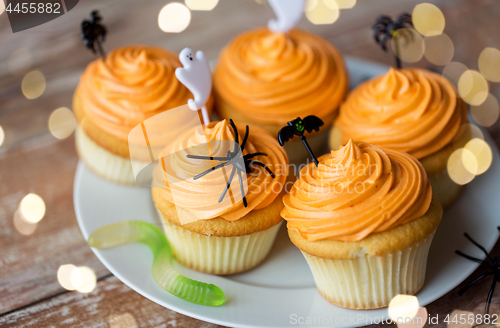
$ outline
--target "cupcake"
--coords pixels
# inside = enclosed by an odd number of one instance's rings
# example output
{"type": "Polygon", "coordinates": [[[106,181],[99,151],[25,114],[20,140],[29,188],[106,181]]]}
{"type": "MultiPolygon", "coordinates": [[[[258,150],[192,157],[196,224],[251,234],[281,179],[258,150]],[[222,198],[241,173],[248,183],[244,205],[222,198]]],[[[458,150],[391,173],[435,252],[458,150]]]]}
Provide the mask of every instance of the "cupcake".
{"type": "MultiPolygon", "coordinates": [[[[239,122],[260,126],[276,137],[284,122],[310,115],[318,115],[329,127],[337,114],[338,106],[344,98],[348,88],[348,78],[341,54],[326,40],[316,35],[300,30],[294,29],[286,33],[275,33],[266,28],[260,28],[238,35],[222,52],[214,73],[214,88],[216,99],[216,110],[222,118],[232,118],[239,122]]],[[[307,152],[302,148],[297,146],[301,140],[294,140],[285,147],[292,162],[307,157],[307,152]]],[[[309,143],[314,151],[321,151],[327,139],[327,129],[308,138],[309,143]]]]}
{"type": "MultiPolygon", "coordinates": [[[[259,153],[251,158],[262,163],[267,169],[256,164],[251,165],[244,182],[245,194],[241,193],[236,173],[233,179],[229,178],[233,165],[214,170],[200,178],[195,178],[196,175],[212,167],[211,161],[187,157],[192,156],[208,155],[203,149],[211,149],[211,156],[224,157],[233,146],[217,146],[227,140],[231,145],[237,139],[241,144],[246,132],[246,126],[238,124],[236,133],[228,121],[224,120],[217,123],[213,122],[201,132],[201,128],[190,129],[167,147],[161,164],[158,168],[167,180],[162,186],[152,187],[152,196],[166,235],[171,244],[174,257],[185,266],[204,273],[227,275],[240,272],[253,268],[265,259],[269,253],[282,221],[280,212],[283,208],[282,200],[282,191],[288,175],[288,159],[284,151],[273,137],[264,130],[254,126],[249,127],[250,132],[243,151],[243,155],[259,153]],[[220,201],[223,190],[229,179],[232,186],[220,201]],[[210,147],[197,146],[210,141],[210,147]]],[[[225,161],[214,160],[213,165],[219,165],[225,161]]]]}
{"type": "Polygon", "coordinates": [[[302,252],[310,267],[320,294],[332,304],[351,309],[373,309],[387,306],[393,297],[399,294],[415,294],[424,284],[428,251],[435,232],[442,217],[442,208],[438,199],[432,196],[432,190],[425,171],[421,164],[412,156],[395,150],[387,150],[362,142],[356,143],[350,140],[345,146],[319,158],[319,165],[310,164],[302,169],[300,177],[294,184],[289,194],[283,197],[284,208],[280,215],[286,220],[290,239],[302,252]]]}
{"type": "Polygon", "coordinates": [[[78,128],[76,134],[76,145],[79,156],[92,171],[107,180],[125,184],[136,184],[130,160],[128,137],[131,130],[145,120],[169,109],[186,104],[191,94],[176,78],[174,74],[175,69],[181,66],[177,54],[160,48],[145,46],[135,45],[116,49],[109,53],[104,61],[100,58],[92,62],[82,75],[74,96],[73,109],[78,122],[78,128]]]}
{"type": "Polygon", "coordinates": [[[454,183],[449,177],[446,170],[448,158],[455,149],[464,145],[467,138],[462,127],[467,121],[467,106],[460,98],[454,86],[441,75],[422,69],[411,68],[399,70],[392,68],[386,73],[363,83],[351,92],[340,108],[340,112],[330,136],[330,147],[335,150],[350,139],[368,142],[381,147],[406,152],[420,160],[427,173],[435,195],[439,198],[444,207],[449,206],[458,196],[462,187],[454,183]]]}

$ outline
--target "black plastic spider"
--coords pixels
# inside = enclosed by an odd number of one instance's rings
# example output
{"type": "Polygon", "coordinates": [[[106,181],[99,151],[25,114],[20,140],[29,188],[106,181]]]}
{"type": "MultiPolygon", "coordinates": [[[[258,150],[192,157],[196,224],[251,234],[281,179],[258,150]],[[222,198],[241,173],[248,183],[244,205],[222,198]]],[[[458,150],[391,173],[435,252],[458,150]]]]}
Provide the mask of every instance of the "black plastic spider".
{"type": "MultiPolygon", "coordinates": [[[[492,258],[491,257],[483,246],[482,246],[474,240],[466,233],[463,235],[468,239],[482,251],[486,256],[486,260],[482,260],[465,254],[458,250],[455,251],[455,253],[471,261],[486,265],[491,271],[485,273],[476,278],[466,286],[458,292],[459,296],[463,295],[469,288],[482,279],[488,276],[493,275],[493,279],[492,283],[487,299],[485,310],[485,314],[488,314],[491,301],[497,282],[500,281],[500,262],[498,257],[492,258]]],[[[500,231],[500,227],[496,228],[500,231]]]]}
{"type": "MultiPolygon", "coordinates": [[[[378,43],[384,51],[387,51],[387,41],[392,38],[402,36],[407,40],[413,38],[412,34],[400,29],[407,27],[413,27],[412,18],[410,14],[404,13],[398,17],[397,21],[393,21],[391,17],[384,15],[379,16],[376,22],[372,28],[374,31],[374,36],[376,43],[378,43]]],[[[398,56],[399,55],[398,42],[396,42],[395,45],[396,46],[395,53],[396,64],[397,68],[401,68],[401,62],[398,56]]]]}
{"type": "Polygon", "coordinates": [[[251,165],[255,165],[263,167],[274,179],[274,174],[264,163],[251,159],[257,156],[267,156],[267,154],[260,152],[242,155],[249,133],[249,127],[247,124],[245,135],[241,144],[239,142],[238,131],[232,119],[229,120],[229,121],[234,132],[235,138],[234,151],[228,150],[227,155],[224,157],[200,156],[196,155],[187,155],[187,158],[206,160],[226,161],[226,162],[216,165],[205,171],[197,175],[193,179],[195,180],[200,178],[215,170],[230,165],[234,165],[225,188],[218,201],[220,203],[224,198],[232,182],[235,173],[238,175],[243,202],[244,206],[247,207],[247,201],[243,185],[242,172],[250,173],[252,172],[251,165]],[[243,159],[243,164],[241,160],[241,159],[243,159]]]}
{"type": "Polygon", "coordinates": [[[105,54],[102,47],[102,42],[104,42],[107,31],[105,27],[101,24],[102,18],[97,10],[93,10],[90,15],[90,20],[83,20],[81,24],[81,36],[84,41],[84,45],[88,48],[94,53],[96,53],[95,43],[97,45],[98,50],[103,59],[105,58],[105,54]]]}

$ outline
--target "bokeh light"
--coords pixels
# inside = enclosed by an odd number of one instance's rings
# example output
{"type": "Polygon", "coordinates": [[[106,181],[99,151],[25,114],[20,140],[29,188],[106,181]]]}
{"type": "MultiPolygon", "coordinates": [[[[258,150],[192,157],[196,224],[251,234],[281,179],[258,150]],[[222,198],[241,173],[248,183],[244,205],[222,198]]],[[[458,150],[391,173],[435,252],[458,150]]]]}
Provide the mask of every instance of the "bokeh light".
{"type": "Polygon", "coordinates": [[[335,0],[335,1],[337,5],[338,9],[349,9],[353,8],[356,4],[356,0],[335,0]]]}
{"type": "Polygon", "coordinates": [[[21,215],[18,209],[14,214],[13,221],[14,228],[22,235],[28,236],[32,234],[36,231],[37,227],[37,223],[32,223],[25,220],[21,215]]]}
{"type": "Polygon", "coordinates": [[[138,326],[136,321],[133,315],[127,312],[123,313],[117,314],[111,314],[108,318],[108,324],[109,328],[137,328],[138,326]]]}
{"type": "Polygon", "coordinates": [[[405,322],[398,322],[397,325],[398,328],[420,328],[424,327],[428,320],[428,313],[425,307],[420,307],[417,312],[415,316],[409,320],[405,322]]]}
{"type": "Polygon", "coordinates": [[[191,20],[191,13],[189,9],[184,5],[175,1],[164,6],[161,10],[158,17],[158,24],[161,30],[165,32],[172,33],[177,33],[181,32],[186,29],[189,25],[191,20]]]}
{"type": "Polygon", "coordinates": [[[405,295],[399,294],[394,297],[390,302],[388,309],[388,312],[391,319],[396,322],[398,318],[413,318],[417,314],[419,307],[419,303],[417,297],[410,295],[405,295]]]}
{"type": "Polygon", "coordinates": [[[478,106],[482,104],[486,99],[489,92],[489,88],[488,83],[484,77],[478,71],[472,70],[468,70],[463,73],[459,79],[458,84],[458,91],[463,100],[469,104],[474,106],[478,106]]]}
{"type": "Polygon", "coordinates": [[[59,139],[64,139],[70,136],[74,131],[76,127],[76,121],[74,115],[71,110],[65,107],[62,107],[57,109],[52,112],[49,118],[48,125],[49,130],[53,136],[59,139]]]}
{"type": "Polygon", "coordinates": [[[442,66],[450,63],[454,55],[454,44],[447,34],[442,33],[442,34],[435,36],[425,37],[424,40],[425,46],[424,55],[429,62],[436,65],[442,66]]]}
{"type": "Polygon", "coordinates": [[[458,87],[458,82],[463,73],[468,70],[467,66],[461,63],[457,62],[451,62],[448,64],[443,68],[442,75],[447,78],[450,82],[454,84],[455,87],[458,87]]]}
{"type": "Polygon", "coordinates": [[[1,147],[4,142],[5,138],[5,133],[2,127],[0,125],[0,145],[1,147]]]}
{"type": "Polygon", "coordinates": [[[485,127],[489,127],[493,125],[498,119],[500,112],[500,108],[498,100],[491,94],[488,94],[487,98],[483,103],[478,106],[471,106],[470,111],[471,115],[476,123],[480,125],[485,127]]]}
{"type": "Polygon", "coordinates": [[[42,72],[38,70],[33,70],[35,71],[31,71],[25,75],[22,81],[21,87],[23,93],[26,98],[31,100],[40,97],[44,93],[46,86],[46,81],[45,77],[42,72]]]}
{"type": "Polygon", "coordinates": [[[498,49],[487,47],[481,53],[479,57],[478,62],[479,70],[484,77],[488,80],[494,82],[500,82],[500,52],[498,49]]]}
{"type": "MultiPolygon", "coordinates": [[[[469,167],[473,166],[475,158],[473,154],[469,150],[465,150],[461,148],[454,151],[448,159],[447,166],[448,175],[455,183],[460,185],[464,185],[470,182],[474,179],[475,175],[470,172],[464,165],[463,158],[466,158],[469,167]]],[[[477,160],[476,163],[477,166],[477,160]]]]}
{"type": "Polygon", "coordinates": [[[77,270],[73,271],[71,276],[71,280],[75,289],[81,293],[90,293],[95,289],[97,280],[96,281],[96,276],[93,270],[85,266],[77,267],[77,270]]]}
{"type": "Polygon", "coordinates": [[[20,76],[28,72],[31,67],[33,63],[32,53],[26,48],[21,48],[14,50],[11,54],[8,59],[7,64],[9,70],[13,75],[20,76]]]}
{"type": "Polygon", "coordinates": [[[29,222],[34,223],[38,222],[44,217],[46,209],[45,204],[42,198],[36,194],[30,193],[23,198],[21,202],[19,207],[20,213],[25,220],[29,222]]]}
{"type": "Polygon", "coordinates": [[[474,138],[467,143],[464,148],[464,152],[466,150],[474,157],[474,161],[470,159],[468,154],[464,156],[465,152],[462,153],[464,166],[469,172],[475,175],[480,175],[487,171],[491,165],[493,158],[491,147],[485,141],[478,138],[474,138]]]}
{"type": "Polygon", "coordinates": [[[479,139],[484,140],[484,135],[480,128],[477,126],[473,124],[469,123],[465,123],[460,126],[457,132],[456,136],[457,136],[453,141],[453,147],[455,150],[464,147],[466,142],[476,138],[479,139]]]}
{"type": "Polygon", "coordinates": [[[305,8],[305,14],[308,20],[312,23],[316,25],[320,25],[331,24],[335,22],[339,17],[339,9],[337,3],[333,0],[307,0],[305,8]]]}
{"type": "Polygon", "coordinates": [[[445,27],[445,18],[443,14],[440,9],[436,6],[432,4],[428,3],[422,3],[415,6],[412,15],[412,20],[414,26],[418,32],[425,36],[434,36],[438,35],[442,33],[445,27]]]}
{"type": "Polygon", "coordinates": [[[214,9],[217,5],[219,1],[220,0],[185,0],[185,3],[188,8],[192,10],[207,11],[214,9]]]}
{"type": "Polygon", "coordinates": [[[64,264],[59,267],[57,274],[57,278],[59,282],[60,285],[64,288],[68,290],[74,290],[76,289],[74,285],[73,286],[72,277],[74,272],[79,270],[78,269],[77,267],[71,264],[64,264]]]}
{"type": "Polygon", "coordinates": [[[391,40],[391,47],[393,52],[404,62],[410,63],[414,63],[420,61],[424,55],[425,45],[422,36],[413,29],[409,28],[403,28],[397,30],[396,35],[391,40]]]}

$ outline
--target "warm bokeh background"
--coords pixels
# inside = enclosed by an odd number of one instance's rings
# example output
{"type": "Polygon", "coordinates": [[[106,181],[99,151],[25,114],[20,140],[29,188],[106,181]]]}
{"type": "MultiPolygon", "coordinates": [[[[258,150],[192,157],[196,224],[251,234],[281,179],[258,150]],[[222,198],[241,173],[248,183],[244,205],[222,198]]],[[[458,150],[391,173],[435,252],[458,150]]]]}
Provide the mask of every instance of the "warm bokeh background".
{"type": "MultiPolygon", "coordinates": [[[[80,22],[94,9],[101,10],[108,33],[105,49],[136,43],[159,45],[178,52],[186,46],[205,51],[208,58],[216,58],[221,48],[240,32],[266,24],[273,14],[268,5],[252,0],[221,0],[211,12],[193,10],[191,24],[180,34],[165,34],[158,26],[158,13],[169,0],[81,0],[76,8],[56,20],[26,31],[12,34],[6,13],[0,14],[0,126],[6,137],[0,139],[0,326],[57,326],[88,327],[93,326],[132,327],[137,326],[192,327],[213,327],[163,308],[139,295],[117,280],[97,259],[86,244],[79,230],[74,214],[72,192],[74,175],[77,162],[73,136],[60,140],[54,137],[48,130],[49,115],[56,109],[62,107],[71,108],[72,96],[80,75],[94,56],[84,48],[79,31],[80,22]],[[66,291],[58,282],[56,274],[59,267],[67,263],[90,267],[97,275],[97,286],[91,294],[66,291]],[[46,206],[45,216],[29,235],[20,234],[14,226],[13,219],[20,202],[27,193],[34,193],[41,196],[46,206]],[[38,70],[46,77],[46,89],[40,97],[30,100],[23,95],[21,85],[24,75],[32,70],[38,70]]],[[[395,16],[404,11],[410,12],[422,0],[358,0],[354,8],[342,10],[337,21],[330,25],[313,25],[304,16],[299,27],[321,35],[332,42],[345,54],[392,65],[393,57],[375,45],[370,27],[379,13],[395,16]]],[[[478,70],[478,57],[485,47],[500,48],[500,0],[438,0],[430,1],[441,9],[446,19],[445,33],[451,38],[455,47],[454,61],[462,63],[471,69],[478,70]]],[[[458,298],[455,290],[426,307],[429,313],[443,316],[455,310],[481,311],[490,283],[484,280],[465,296],[458,298]]],[[[425,58],[413,65],[440,70],[444,67],[430,64],[425,58]]],[[[498,144],[500,143],[500,125],[496,124],[489,128],[498,144]]],[[[498,83],[489,83],[491,92],[496,98],[500,98],[500,89],[498,83]]],[[[500,305],[500,293],[492,301],[500,305]]],[[[494,304],[492,310],[498,310],[499,306],[494,304]]]]}

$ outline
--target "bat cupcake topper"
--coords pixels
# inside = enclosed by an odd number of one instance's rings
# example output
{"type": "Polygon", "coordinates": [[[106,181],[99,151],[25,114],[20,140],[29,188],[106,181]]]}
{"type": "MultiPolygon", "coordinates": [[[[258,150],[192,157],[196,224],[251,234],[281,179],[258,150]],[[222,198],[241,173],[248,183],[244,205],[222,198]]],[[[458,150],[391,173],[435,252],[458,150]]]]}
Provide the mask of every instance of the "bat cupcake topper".
{"type": "Polygon", "coordinates": [[[319,163],[317,159],[306,140],[305,134],[306,130],[309,134],[314,130],[319,131],[320,127],[324,125],[324,123],[321,119],[316,116],[311,115],[302,119],[299,117],[294,120],[287,122],[288,126],[281,129],[278,134],[278,143],[282,146],[290,139],[298,135],[307,150],[312,159],[317,167],[319,163]]]}
{"type": "Polygon", "coordinates": [[[176,69],[175,74],[178,80],[193,94],[194,99],[188,99],[188,105],[191,110],[197,110],[201,109],[205,127],[210,123],[210,121],[206,106],[206,104],[210,96],[212,88],[212,77],[209,64],[203,52],[198,50],[195,54],[190,48],[185,48],[180,53],[179,58],[183,66],[176,69]]]}
{"type": "Polygon", "coordinates": [[[232,119],[229,120],[229,121],[234,133],[235,138],[235,142],[233,151],[229,150],[227,151],[227,155],[223,157],[187,155],[187,158],[204,160],[219,161],[223,161],[223,163],[216,165],[205,171],[195,176],[193,179],[196,180],[210,173],[215,170],[229,165],[233,166],[227,183],[218,201],[220,203],[222,202],[230,187],[235,174],[237,174],[241,190],[243,203],[246,208],[248,205],[245,192],[243,185],[243,180],[242,173],[252,173],[252,165],[263,167],[273,178],[275,177],[274,173],[263,163],[252,159],[258,156],[268,156],[265,153],[259,152],[243,155],[243,151],[249,135],[249,127],[247,124],[245,135],[241,144],[239,142],[239,138],[237,129],[232,119]]]}
{"type": "MultiPolygon", "coordinates": [[[[455,251],[456,254],[474,262],[482,264],[486,266],[491,270],[477,277],[471,282],[458,292],[459,296],[463,295],[470,287],[484,278],[489,276],[493,276],[492,284],[487,297],[486,305],[485,310],[485,314],[488,314],[491,301],[497,282],[500,281],[500,262],[498,258],[492,258],[488,253],[485,248],[478,243],[474,240],[465,232],[465,237],[482,251],[486,255],[486,259],[482,260],[465,254],[458,250],[455,251]]],[[[496,228],[500,231],[500,227],[496,228]]]]}
{"type": "Polygon", "coordinates": [[[82,21],[81,26],[81,36],[84,41],[84,45],[88,48],[94,53],[99,52],[100,56],[104,59],[106,58],[105,52],[103,51],[102,44],[105,40],[106,35],[107,31],[105,27],[101,24],[102,18],[97,10],[93,10],[90,15],[90,19],[86,19],[82,21]],[[95,50],[97,45],[97,51],[95,50]]]}
{"type": "MultiPolygon", "coordinates": [[[[387,51],[387,43],[390,39],[395,38],[403,37],[407,41],[413,37],[410,33],[405,33],[405,30],[401,30],[402,28],[413,27],[412,18],[410,14],[404,13],[398,17],[397,21],[393,21],[391,17],[384,15],[379,16],[376,21],[372,28],[374,32],[374,36],[376,43],[378,43],[384,51],[387,51]]],[[[398,42],[395,42],[395,46],[394,53],[395,51],[396,68],[402,68],[400,57],[399,59],[399,46],[398,42]]]]}

